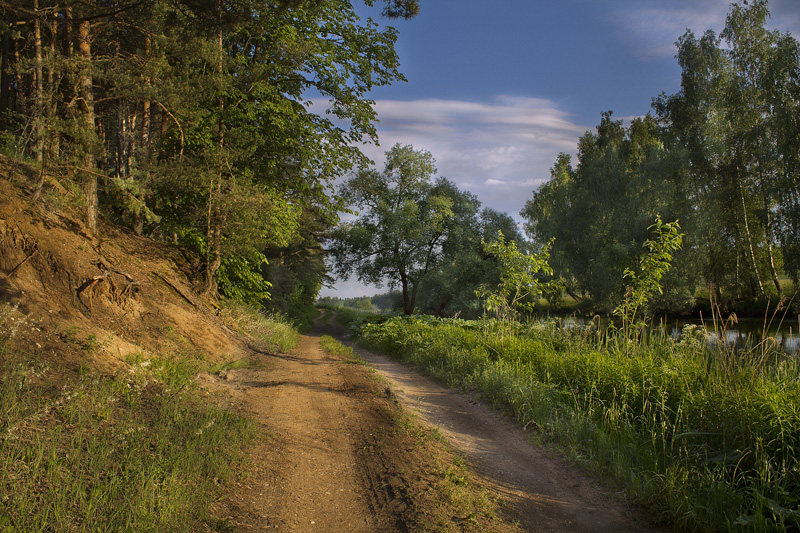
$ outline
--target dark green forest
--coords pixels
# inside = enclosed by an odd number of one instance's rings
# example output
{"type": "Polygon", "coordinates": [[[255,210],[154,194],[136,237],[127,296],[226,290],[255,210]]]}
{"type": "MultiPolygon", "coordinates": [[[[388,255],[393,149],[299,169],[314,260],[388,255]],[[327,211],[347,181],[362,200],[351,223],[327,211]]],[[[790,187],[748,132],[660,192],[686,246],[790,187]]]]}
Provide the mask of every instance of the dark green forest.
{"type": "MultiPolygon", "coordinates": [[[[385,169],[376,171],[358,147],[377,140],[370,89],[404,80],[395,50],[397,30],[358,16],[348,0],[135,0],[113,1],[3,0],[0,145],[6,155],[36,163],[42,176],[34,201],[52,193],[45,185],[45,176],[57,177],[84,213],[88,231],[101,235],[103,220],[125,225],[138,234],[174,243],[196,256],[196,290],[221,295],[294,315],[309,310],[332,273],[398,289],[397,307],[404,311],[476,318],[484,311],[479,289],[500,283],[500,264],[484,245],[501,234],[528,253],[548,251],[554,278],[561,281],[562,294],[547,294],[552,310],[611,311],[626,294],[625,270],[639,263],[653,220],[677,221],[685,238],[652,309],[682,314],[715,305],[726,311],[759,311],[795,289],[800,268],[800,46],[791,34],[767,30],[768,2],[732,4],[723,32],[685,33],[676,43],[682,82],[678,93],[655,95],[651,112],[626,124],[605,111],[595,132],[587,132],[578,142],[576,162],[567,154],[558,155],[547,182],[536,190],[521,213],[526,237],[510,215],[482,207],[479,199],[437,174],[434,156],[421,147],[397,145],[388,149],[385,169]],[[339,224],[339,215],[350,208],[357,216],[339,224]]],[[[376,1],[385,18],[413,18],[420,7],[415,0],[376,1]]]]}
{"type": "MultiPolygon", "coordinates": [[[[271,305],[280,310],[311,306],[326,277],[321,243],[326,230],[337,223],[343,204],[331,188],[334,179],[369,163],[357,146],[377,142],[374,113],[368,95],[373,87],[403,80],[394,48],[397,32],[356,16],[353,3],[345,0],[281,0],[261,2],[234,0],[125,0],[120,1],[2,0],[2,79],[0,83],[0,143],[5,154],[40,166],[42,179],[33,201],[49,193],[44,177],[54,176],[69,190],[68,199],[82,209],[89,233],[102,234],[102,220],[126,225],[138,234],[173,242],[197,256],[196,281],[198,291],[258,303],[271,293],[271,305]]],[[[382,0],[383,17],[412,18],[419,9],[414,0],[382,0]]]]}

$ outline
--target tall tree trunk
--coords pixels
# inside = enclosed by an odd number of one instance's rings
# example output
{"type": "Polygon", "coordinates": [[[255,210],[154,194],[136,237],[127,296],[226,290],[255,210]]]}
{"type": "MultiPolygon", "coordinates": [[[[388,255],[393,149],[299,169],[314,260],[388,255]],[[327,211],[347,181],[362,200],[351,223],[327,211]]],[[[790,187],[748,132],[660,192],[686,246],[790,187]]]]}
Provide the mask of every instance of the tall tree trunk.
{"type": "MultiPolygon", "coordinates": [[[[214,277],[221,264],[221,240],[223,220],[222,210],[220,205],[222,192],[224,133],[223,113],[224,109],[224,100],[221,89],[218,99],[218,145],[216,187],[213,179],[209,194],[206,261],[204,294],[209,295],[215,290],[214,277]]],[[[218,25],[217,43],[218,49],[218,66],[219,83],[222,84],[223,70],[223,50],[222,9],[221,0],[217,0],[218,25]]]]}
{"type": "MultiPolygon", "coordinates": [[[[53,124],[57,111],[57,100],[55,96],[57,91],[55,80],[56,58],[56,42],[58,34],[58,20],[56,19],[51,22],[51,36],[49,50],[49,63],[47,73],[47,99],[46,103],[47,107],[46,114],[48,124],[53,124]]],[[[49,161],[57,161],[59,152],[59,135],[51,132],[46,140],[46,149],[49,161]]]]}
{"type": "Polygon", "coordinates": [[[8,128],[7,114],[10,108],[9,104],[10,100],[9,96],[10,88],[10,77],[8,73],[10,68],[11,40],[9,33],[4,33],[2,39],[2,60],[0,76],[0,131],[6,131],[8,128]]]}
{"type": "MultiPolygon", "coordinates": [[[[152,108],[150,100],[142,101],[141,132],[135,145],[139,167],[147,171],[149,177],[150,151],[150,137],[152,108]]],[[[142,235],[144,231],[144,208],[134,215],[134,222],[133,226],[134,232],[138,235],[142,235]]],[[[145,34],[144,53],[146,63],[149,59],[151,41],[150,34],[145,34]]],[[[142,192],[141,200],[145,202],[148,197],[146,183],[139,188],[142,192]]],[[[144,79],[145,85],[149,88],[151,80],[149,76],[145,74],[144,79]]],[[[142,180],[150,181],[148,177],[143,177],[142,180]]]]}
{"type": "Polygon", "coordinates": [[[35,86],[33,123],[34,137],[33,148],[35,160],[40,164],[43,162],[44,142],[44,90],[43,67],[42,45],[41,34],[41,22],[39,16],[39,0],[33,0],[34,18],[34,39],[35,61],[35,86]]]}
{"type": "MultiPolygon", "coordinates": [[[[142,127],[140,139],[141,155],[141,162],[145,165],[149,165],[150,159],[150,146],[151,112],[151,103],[149,99],[142,102],[142,127]]],[[[145,48],[144,46],[145,62],[149,59],[151,39],[148,33],[145,37],[145,48]]],[[[151,81],[150,77],[145,74],[144,83],[149,88],[151,81]]]]}
{"type": "Polygon", "coordinates": [[[78,24],[78,47],[82,64],[80,70],[80,77],[79,84],[81,97],[83,102],[84,120],[84,126],[91,140],[86,152],[84,163],[85,171],[83,177],[83,188],[87,204],[87,226],[91,234],[96,234],[98,212],[97,177],[94,171],[96,165],[94,153],[94,144],[93,139],[96,128],[96,123],[93,88],[93,80],[91,72],[91,23],[85,19],[78,24]]]}
{"type": "Polygon", "coordinates": [[[760,276],[752,239],[752,235],[749,226],[749,218],[747,213],[747,209],[745,195],[744,186],[741,179],[741,173],[740,168],[737,164],[737,178],[742,206],[743,220],[745,228],[745,232],[750,254],[750,258],[752,262],[754,277],[757,282],[758,288],[762,297],[765,296],[765,291],[760,276]]]}
{"type": "MultiPolygon", "coordinates": [[[[11,109],[19,116],[26,116],[25,99],[21,93],[22,91],[23,83],[20,75],[18,71],[15,71],[13,75],[13,81],[14,91],[10,94],[13,98],[11,105],[11,109]]],[[[21,64],[19,47],[19,43],[17,39],[12,39],[13,49],[14,65],[17,66],[21,64]]]]}
{"type": "Polygon", "coordinates": [[[773,249],[772,226],[772,218],[770,213],[770,209],[765,197],[766,228],[767,248],[770,272],[773,284],[776,288],[779,298],[781,294],[781,288],[780,283],[775,265],[773,249]]]}
{"type": "Polygon", "coordinates": [[[400,275],[401,279],[401,283],[402,293],[404,305],[404,315],[411,315],[413,312],[413,304],[411,296],[409,293],[409,281],[405,272],[401,272],[400,275]]]}

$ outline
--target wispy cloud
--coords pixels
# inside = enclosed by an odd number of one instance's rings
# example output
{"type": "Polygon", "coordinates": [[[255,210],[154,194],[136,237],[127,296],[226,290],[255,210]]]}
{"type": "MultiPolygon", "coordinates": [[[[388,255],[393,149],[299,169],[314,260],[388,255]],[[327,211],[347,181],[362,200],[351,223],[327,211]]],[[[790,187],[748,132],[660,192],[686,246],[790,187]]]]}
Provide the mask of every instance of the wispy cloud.
{"type": "Polygon", "coordinates": [[[452,100],[430,99],[411,101],[379,100],[374,104],[380,118],[379,131],[381,147],[369,146],[364,151],[381,169],[385,159],[383,153],[396,143],[413,145],[416,149],[429,150],[437,161],[438,175],[447,177],[461,188],[476,194],[484,205],[516,216],[537,185],[549,178],[549,170],[559,152],[574,153],[578,139],[589,127],[575,123],[574,117],[559,109],[555,102],[542,99],[499,96],[488,102],[472,102],[452,100]]]}
{"type": "MultiPolygon", "coordinates": [[[[609,15],[609,20],[616,29],[617,35],[632,46],[634,56],[641,60],[649,60],[674,56],[676,52],[674,42],[689,29],[699,36],[709,28],[718,33],[723,30],[732,0],[674,0],[667,2],[660,0],[644,0],[636,3],[624,2],[619,9],[613,9],[609,15]]],[[[800,28],[800,4],[795,0],[773,0],[770,4],[772,17],[767,23],[767,27],[790,32],[797,38],[800,28]]]]}
{"type": "Polygon", "coordinates": [[[700,35],[707,29],[721,30],[729,7],[728,0],[676,0],[669,2],[647,0],[633,4],[626,3],[624,9],[614,11],[608,16],[617,26],[617,33],[632,46],[636,57],[642,60],[647,60],[674,56],[676,52],[674,44],[678,37],[684,34],[687,28],[700,35]]]}

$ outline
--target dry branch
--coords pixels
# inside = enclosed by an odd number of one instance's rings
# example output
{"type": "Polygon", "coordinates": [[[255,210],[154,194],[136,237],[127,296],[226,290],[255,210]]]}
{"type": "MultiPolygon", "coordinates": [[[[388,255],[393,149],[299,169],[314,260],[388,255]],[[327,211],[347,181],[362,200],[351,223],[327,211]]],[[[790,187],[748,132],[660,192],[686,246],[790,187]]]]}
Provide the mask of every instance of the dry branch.
{"type": "Polygon", "coordinates": [[[33,251],[28,254],[23,261],[16,266],[7,274],[2,279],[7,279],[11,277],[15,273],[29,260],[39,251],[39,247],[38,242],[34,245],[33,251]]]}
{"type": "Polygon", "coordinates": [[[177,292],[181,296],[189,303],[196,308],[201,310],[201,307],[196,303],[192,297],[188,294],[179,286],[174,282],[170,280],[163,275],[157,272],[153,271],[153,274],[157,275],[160,278],[177,292]]]}

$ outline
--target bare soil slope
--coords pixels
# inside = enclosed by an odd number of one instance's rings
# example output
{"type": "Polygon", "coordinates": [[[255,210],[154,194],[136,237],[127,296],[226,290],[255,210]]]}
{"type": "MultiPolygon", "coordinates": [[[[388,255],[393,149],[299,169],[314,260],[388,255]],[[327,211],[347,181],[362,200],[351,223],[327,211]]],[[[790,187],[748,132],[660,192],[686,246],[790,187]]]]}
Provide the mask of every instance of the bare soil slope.
{"type": "Polygon", "coordinates": [[[214,359],[242,357],[245,346],[215,314],[213,305],[194,297],[188,278],[196,273],[197,266],[179,248],[156,242],[101,221],[98,236],[87,235],[82,219],[67,203],[69,195],[56,181],[48,181],[38,201],[31,203],[37,175],[31,168],[0,156],[0,299],[20,306],[20,310],[42,325],[43,335],[32,343],[48,342],[43,350],[66,358],[78,348],[79,362],[110,371],[118,367],[125,356],[135,352],[183,352],[214,359]]]}

